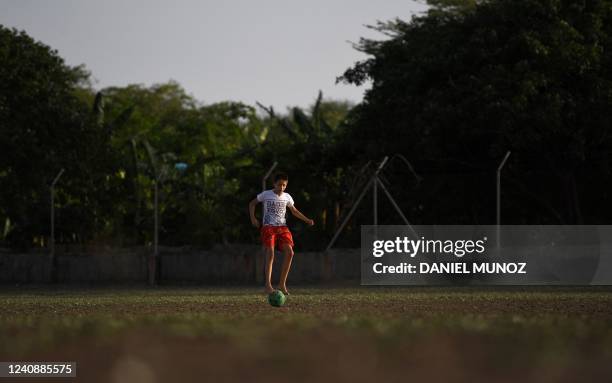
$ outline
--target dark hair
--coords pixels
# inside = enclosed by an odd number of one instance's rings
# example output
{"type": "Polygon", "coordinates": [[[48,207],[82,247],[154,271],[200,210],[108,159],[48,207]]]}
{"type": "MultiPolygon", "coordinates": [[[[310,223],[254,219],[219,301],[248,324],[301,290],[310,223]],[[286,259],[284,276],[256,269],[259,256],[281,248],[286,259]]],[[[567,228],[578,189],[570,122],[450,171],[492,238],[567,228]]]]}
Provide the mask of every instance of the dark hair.
{"type": "Polygon", "coordinates": [[[287,174],[283,172],[278,172],[280,173],[276,173],[274,177],[274,181],[275,183],[279,180],[289,181],[288,180],[288,176],[287,174]]]}

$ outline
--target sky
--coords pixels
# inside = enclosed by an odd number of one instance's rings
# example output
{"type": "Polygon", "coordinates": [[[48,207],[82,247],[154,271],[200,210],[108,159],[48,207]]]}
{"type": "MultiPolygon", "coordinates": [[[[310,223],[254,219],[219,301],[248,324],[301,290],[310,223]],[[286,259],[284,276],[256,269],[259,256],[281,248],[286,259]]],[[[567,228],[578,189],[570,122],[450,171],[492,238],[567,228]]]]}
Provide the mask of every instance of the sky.
{"type": "Polygon", "coordinates": [[[335,83],[335,79],[354,63],[368,57],[351,46],[362,37],[385,39],[384,35],[365,27],[398,17],[407,20],[427,9],[423,1],[399,0],[311,0],[307,2],[294,0],[103,0],[0,0],[0,24],[26,31],[31,36],[58,51],[69,66],[84,64],[91,73],[95,88],[141,84],[148,86],[173,80],[181,84],[187,93],[206,104],[229,100],[255,105],[257,101],[281,111],[292,106],[307,107],[315,101],[318,91],[322,91],[325,99],[348,100],[358,104],[369,84],[358,86],[335,83]]]}

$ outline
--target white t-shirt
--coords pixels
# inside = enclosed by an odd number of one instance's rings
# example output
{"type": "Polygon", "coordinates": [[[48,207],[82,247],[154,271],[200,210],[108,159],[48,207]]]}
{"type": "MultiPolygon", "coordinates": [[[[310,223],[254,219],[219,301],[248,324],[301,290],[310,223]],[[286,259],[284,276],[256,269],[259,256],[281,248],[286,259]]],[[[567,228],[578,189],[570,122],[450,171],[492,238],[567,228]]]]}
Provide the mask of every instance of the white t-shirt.
{"type": "Polygon", "coordinates": [[[286,226],[286,206],[293,206],[294,202],[292,198],[288,193],[284,192],[279,196],[272,190],[267,190],[257,195],[257,200],[261,202],[264,206],[263,221],[263,225],[280,226],[286,226]]]}

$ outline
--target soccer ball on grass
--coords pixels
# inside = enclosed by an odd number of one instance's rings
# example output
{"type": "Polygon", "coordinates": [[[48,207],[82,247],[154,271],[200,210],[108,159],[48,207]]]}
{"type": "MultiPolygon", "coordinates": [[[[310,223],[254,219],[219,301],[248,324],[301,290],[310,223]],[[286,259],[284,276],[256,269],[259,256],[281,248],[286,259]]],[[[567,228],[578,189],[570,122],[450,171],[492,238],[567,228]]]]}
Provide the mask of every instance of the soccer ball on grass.
{"type": "Polygon", "coordinates": [[[286,297],[281,291],[277,290],[276,290],[269,294],[268,298],[269,304],[275,307],[279,307],[283,305],[286,301],[286,297]]]}

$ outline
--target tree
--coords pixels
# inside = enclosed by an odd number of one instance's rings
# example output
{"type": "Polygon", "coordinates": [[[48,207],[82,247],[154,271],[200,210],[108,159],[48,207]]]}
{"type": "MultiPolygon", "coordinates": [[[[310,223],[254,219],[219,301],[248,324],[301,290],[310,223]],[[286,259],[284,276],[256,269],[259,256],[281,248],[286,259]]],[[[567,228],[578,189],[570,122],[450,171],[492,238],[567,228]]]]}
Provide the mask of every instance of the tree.
{"type": "Polygon", "coordinates": [[[606,216],[601,209],[601,203],[609,200],[610,172],[607,154],[612,148],[612,137],[608,134],[612,115],[612,55],[612,2],[603,0],[584,1],[536,0],[494,0],[478,2],[467,7],[438,6],[423,16],[415,17],[408,23],[398,19],[374,27],[389,36],[387,40],[378,41],[362,39],[356,47],[372,57],[349,68],[339,80],[358,85],[371,79],[372,87],[349,117],[351,127],[347,139],[353,152],[365,149],[370,159],[388,153],[402,153],[414,160],[420,173],[430,174],[429,190],[405,208],[421,204],[426,208],[417,217],[423,222],[468,223],[494,221],[493,171],[507,149],[514,153],[507,169],[508,191],[506,222],[559,223],[603,222],[606,216]],[[588,187],[594,177],[598,187],[588,187]]]}
{"type": "MultiPolygon", "coordinates": [[[[65,168],[66,172],[59,185],[58,198],[60,204],[72,204],[85,203],[92,196],[86,191],[91,191],[97,179],[103,156],[103,137],[91,120],[91,114],[87,107],[77,96],[77,89],[88,87],[89,75],[82,66],[68,67],[58,53],[42,43],[35,41],[24,32],[6,28],[0,25],[0,154],[0,218],[3,225],[7,224],[6,239],[11,245],[30,246],[34,237],[48,235],[49,191],[48,187],[61,168],[65,168]]],[[[95,217],[86,209],[66,209],[62,214],[79,214],[65,221],[60,229],[76,233],[86,233],[94,223],[95,217]]]]}
{"type": "Polygon", "coordinates": [[[31,246],[33,241],[49,234],[49,185],[62,167],[66,170],[56,189],[56,233],[59,241],[68,237],[77,242],[98,242],[119,245],[136,245],[150,243],[153,232],[153,183],[162,173],[166,175],[159,186],[160,242],[167,245],[187,244],[208,245],[220,242],[255,241],[256,234],[246,220],[244,204],[259,191],[262,176],[276,158],[292,175],[292,186],[301,191],[297,197],[322,224],[312,231],[298,233],[305,248],[319,247],[333,230],[338,218],[338,205],[344,197],[345,170],[342,166],[342,153],[335,151],[350,103],[324,100],[321,93],[310,109],[292,108],[287,114],[263,116],[252,106],[230,101],[205,106],[186,93],[180,85],[172,81],[151,86],[132,85],[94,90],[84,67],[69,67],[52,49],[20,32],[1,28],[0,33],[0,174],[0,222],[8,222],[6,240],[12,245],[31,246]],[[190,165],[184,173],[173,172],[176,161],[190,165]]]}
{"type": "Polygon", "coordinates": [[[121,122],[112,124],[111,143],[115,157],[115,169],[113,175],[115,211],[120,211],[109,225],[109,235],[121,242],[143,243],[151,240],[152,226],[152,193],[154,179],[162,173],[172,176],[175,163],[180,161],[189,164],[187,171],[179,177],[166,177],[160,188],[160,214],[161,218],[160,241],[168,245],[185,243],[206,245],[223,240],[229,241],[240,236],[235,229],[235,223],[243,209],[229,203],[229,198],[238,199],[237,193],[244,193],[239,181],[255,161],[253,157],[258,146],[263,141],[265,127],[256,114],[254,108],[241,103],[224,102],[204,106],[186,93],[180,85],[173,81],[148,87],[134,85],[104,89],[104,119],[121,122]]]}

